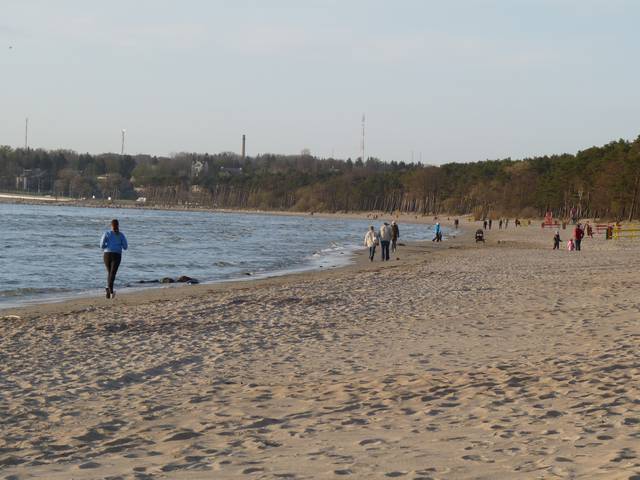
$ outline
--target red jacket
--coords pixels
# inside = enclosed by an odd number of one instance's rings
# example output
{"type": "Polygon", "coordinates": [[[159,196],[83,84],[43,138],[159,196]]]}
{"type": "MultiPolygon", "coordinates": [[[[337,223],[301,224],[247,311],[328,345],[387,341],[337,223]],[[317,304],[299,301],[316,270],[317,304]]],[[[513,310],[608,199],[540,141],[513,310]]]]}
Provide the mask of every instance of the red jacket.
{"type": "Polygon", "coordinates": [[[580,240],[583,238],[584,234],[584,232],[580,227],[576,227],[574,230],[574,237],[576,240],[580,240]]]}

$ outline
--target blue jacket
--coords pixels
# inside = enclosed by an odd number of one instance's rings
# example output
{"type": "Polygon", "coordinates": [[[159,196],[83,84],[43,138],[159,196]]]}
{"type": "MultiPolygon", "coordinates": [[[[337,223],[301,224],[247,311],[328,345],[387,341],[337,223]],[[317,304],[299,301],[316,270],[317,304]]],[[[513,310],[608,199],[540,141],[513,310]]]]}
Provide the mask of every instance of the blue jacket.
{"type": "Polygon", "coordinates": [[[100,248],[106,253],[122,253],[122,249],[126,250],[128,246],[127,240],[125,236],[122,232],[117,233],[113,231],[106,231],[103,235],[100,242],[100,248]]]}

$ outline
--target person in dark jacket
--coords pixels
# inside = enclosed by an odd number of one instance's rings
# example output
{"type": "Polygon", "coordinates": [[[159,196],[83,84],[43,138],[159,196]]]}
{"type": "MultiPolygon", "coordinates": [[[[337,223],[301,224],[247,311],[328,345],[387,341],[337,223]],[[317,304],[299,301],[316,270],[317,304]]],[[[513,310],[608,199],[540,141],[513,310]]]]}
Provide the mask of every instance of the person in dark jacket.
{"type": "Polygon", "coordinates": [[[121,260],[123,250],[127,250],[128,246],[127,240],[124,234],[119,229],[119,222],[116,218],[111,221],[111,230],[104,233],[100,242],[100,248],[103,249],[103,258],[107,273],[106,298],[115,298],[114,284],[116,276],[121,260]]]}
{"type": "Polygon", "coordinates": [[[554,244],[553,248],[554,250],[558,249],[559,250],[560,248],[560,244],[561,240],[559,230],[556,230],[555,234],[553,238],[554,244]]]}
{"type": "Polygon", "coordinates": [[[577,224],[574,230],[574,236],[575,250],[580,252],[581,248],[581,241],[584,236],[584,231],[582,228],[581,224],[577,224]]]}
{"type": "Polygon", "coordinates": [[[400,233],[399,232],[399,228],[396,222],[392,220],[391,225],[392,230],[391,247],[391,251],[395,253],[397,246],[397,242],[399,238],[400,233]]]}

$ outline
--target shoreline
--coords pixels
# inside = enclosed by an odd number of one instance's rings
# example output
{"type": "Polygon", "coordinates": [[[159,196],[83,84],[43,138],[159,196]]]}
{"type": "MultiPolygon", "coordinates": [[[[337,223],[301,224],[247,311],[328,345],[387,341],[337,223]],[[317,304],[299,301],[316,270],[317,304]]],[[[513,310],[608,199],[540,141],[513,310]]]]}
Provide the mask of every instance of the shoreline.
{"type": "Polygon", "coordinates": [[[368,219],[374,221],[381,221],[385,218],[399,220],[406,223],[419,224],[429,224],[435,221],[446,222],[442,225],[453,225],[453,218],[459,218],[461,226],[470,214],[453,215],[449,214],[431,215],[425,215],[416,213],[372,211],[368,212],[302,212],[283,210],[273,210],[221,208],[198,206],[165,205],[137,204],[133,201],[124,201],[128,203],[109,202],[96,200],[89,200],[85,201],[73,199],[66,199],[57,203],[45,199],[39,200],[36,196],[24,201],[19,201],[15,198],[0,197],[0,203],[22,205],[38,205],[83,208],[97,208],[135,210],[178,211],[189,211],[209,213],[221,213],[259,215],[305,217],[353,219],[368,219]],[[372,218],[375,214],[376,218],[372,218]]]}
{"type": "MultiPolygon", "coordinates": [[[[326,270],[341,269],[357,263],[360,255],[365,255],[364,249],[355,243],[345,251],[345,258],[341,259],[337,255],[332,259],[330,254],[325,258],[324,265],[320,263],[316,264],[312,259],[308,259],[303,263],[285,270],[278,270],[238,277],[206,281],[201,281],[200,286],[223,284],[253,282],[264,279],[301,274],[309,274],[326,270]]],[[[376,225],[380,222],[395,219],[400,223],[419,225],[432,225],[434,221],[427,217],[418,217],[411,215],[385,215],[381,214],[375,219],[367,218],[373,214],[355,213],[317,214],[313,215],[295,212],[289,212],[238,210],[214,210],[198,209],[204,213],[237,214],[272,216],[350,220],[369,220],[376,225]]],[[[13,298],[4,305],[0,304],[0,318],[7,312],[13,311],[25,308],[36,308],[50,304],[56,304],[81,301],[87,299],[100,300],[104,295],[100,288],[88,290],[76,290],[62,293],[59,297],[54,294],[42,294],[27,298],[22,305],[18,297],[13,298]]],[[[119,289],[119,295],[126,296],[156,290],[161,291],[186,288],[194,289],[195,285],[169,284],[137,284],[133,283],[119,289]]],[[[452,220],[438,219],[445,230],[445,237],[448,229],[455,236],[452,220]]],[[[461,223],[456,234],[463,234],[468,227],[461,223]]],[[[70,204],[51,205],[46,206],[81,207],[86,206],[70,204]]],[[[184,209],[152,209],[163,211],[180,211],[184,209]]],[[[88,208],[104,208],[101,206],[95,205],[88,208]]],[[[190,208],[186,211],[195,211],[190,208]]],[[[147,209],[140,206],[141,210],[147,209]]],[[[447,238],[446,243],[451,240],[447,238]]]]}
{"type": "Polygon", "coordinates": [[[96,306],[123,305],[128,306],[146,304],[151,304],[157,301],[196,298],[217,293],[241,292],[257,288],[285,285],[292,282],[330,278],[335,275],[352,274],[380,268],[409,265],[416,260],[417,256],[426,252],[432,253],[450,248],[460,248],[454,238],[437,246],[430,241],[408,242],[399,248],[397,260],[393,259],[388,262],[381,262],[379,258],[380,249],[377,249],[375,262],[369,262],[367,249],[360,248],[351,253],[347,263],[326,268],[312,268],[296,271],[289,271],[281,273],[269,273],[262,276],[232,279],[195,284],[171,284],[119,290],[115,300],[108,300],[102,295],[87,294],[79,297],[12,307],[0,308],[0,321],[7,317],[32,318],[39,315],[65,312],[67,314],[96,306]]]}
{"type": "MultiPolygon", "coordinates": [[[[121,286],[117,291],[117,298],[139,294],[143,295],[147,292],[199,287],[234,284],[239,284],[290,276],[316,273],[330,270],[346,268],[357,262],[357,257],[365,252],[355,250],[345,255],[345,261],[334,264],[314,266],[308,265],[285,270],[277,270],[256,274],[247,275],[218,280],[204,281],[194,284],[176,282],[164,284],[160,282],[154,283],[132,284],[121,286]]],[[[34,298],[22,305],[4,306],[0,302],[0,321],[4,312],[34,308],[50,305],[68,303],[85,300],[98,300],[103,299],[103,289],[68,291],[68,295],[57,298],[44,298],[40,300],[34,298]]]]}

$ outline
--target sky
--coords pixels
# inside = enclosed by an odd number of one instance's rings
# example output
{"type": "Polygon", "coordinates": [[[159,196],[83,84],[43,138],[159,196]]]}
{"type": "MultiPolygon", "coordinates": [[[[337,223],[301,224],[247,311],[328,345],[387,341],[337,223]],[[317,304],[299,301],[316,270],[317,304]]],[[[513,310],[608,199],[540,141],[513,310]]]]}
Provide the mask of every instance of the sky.
{"type": "Polygon", "coordinates": [[[640,2],[631,0],[245,0],[0,0],[0,145],[24,146],[25,117],[29,117],[29,147],[64,148],[93,153],[121,151],[121,129],[126,129],[125,152],[165,155],[181,152],[239,152],[242,133],[247,135],[247,154],[275,153],[292,154],[307,148],[318,157],[357,158],[360,154],[363,113],[366,117],[365,154],[387,161],[420,161],[432,164],[574,152],[620,138],[635,139],[640,133],[640,2]]]}

